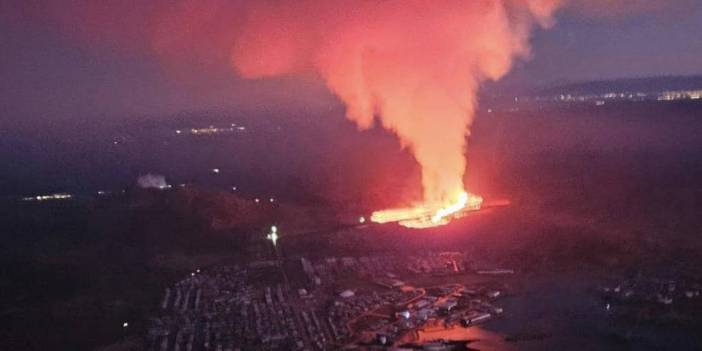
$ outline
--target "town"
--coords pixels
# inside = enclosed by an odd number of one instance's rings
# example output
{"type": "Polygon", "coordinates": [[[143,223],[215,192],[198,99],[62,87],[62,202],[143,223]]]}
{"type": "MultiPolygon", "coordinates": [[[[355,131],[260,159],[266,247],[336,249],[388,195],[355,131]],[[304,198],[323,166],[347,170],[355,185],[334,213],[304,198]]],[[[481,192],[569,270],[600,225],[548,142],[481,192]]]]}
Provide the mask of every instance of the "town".
{"type": "Polygon", "coordinates": [[[467,252],[437,252],[408,256],[330,257],[314,260],[301,257],[296,259],[255,261],[245,265],[227,265],[197,269],[165,291],[157,316],[153,318],[149,332],[149,347],[153,350],[211,350],[224,351],[247,350],[334,350],[346,347],[379,348],[419,345],[424,339],[421,334],[464,329],[501,316],[503,310],[497,305],[498,299],[509,292],[500,278],[514,274],[511,269],[492,269],[476,268],[467,252]]]}

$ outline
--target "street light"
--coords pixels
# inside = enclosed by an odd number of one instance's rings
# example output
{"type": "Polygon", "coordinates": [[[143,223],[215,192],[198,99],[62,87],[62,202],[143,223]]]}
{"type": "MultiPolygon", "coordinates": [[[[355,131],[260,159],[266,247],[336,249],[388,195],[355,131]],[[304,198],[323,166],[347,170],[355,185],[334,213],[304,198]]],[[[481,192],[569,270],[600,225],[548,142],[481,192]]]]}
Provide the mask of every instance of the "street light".
{"type": "Polygon", "coordinates": [[[278,235],[277,232],[277,228],[274,224],[273,226],[271,226],[270,232],[267,236],[267,239],[271,241],[275,247],[276,246],[277,246],[278,235]]]}

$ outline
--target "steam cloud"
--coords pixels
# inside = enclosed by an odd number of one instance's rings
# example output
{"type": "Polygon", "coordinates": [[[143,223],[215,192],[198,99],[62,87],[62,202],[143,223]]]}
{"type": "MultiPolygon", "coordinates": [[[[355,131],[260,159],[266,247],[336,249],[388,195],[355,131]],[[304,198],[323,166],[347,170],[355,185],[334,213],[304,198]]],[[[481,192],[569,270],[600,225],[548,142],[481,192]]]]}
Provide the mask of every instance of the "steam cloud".
{"type": "Polygon", "coordinates": [[[137,184],[142,188],[147,189],[166,189],[170,187],[166,181],[164,176],[151,174],[141,175],[137,180],[137,184]]]}
{"type": "Polygon", "coordinates": [[[574,13],[593,16],[637,14],[673,8],[685,9],[697,0],[487,0],[404,0],[297,0],[293,1],[177,0],[153,0],[124,6],[123,2],[114,0],[92,1],[74,0],[41,4],[32,1],[3,3],[4,19],[12,16],[7,13],[27,14],[59,28],[61,32],[85,42],[108,42],[125,51],[148,50],[167,60],[205,65],[225,62],[234,66],[241,76],[252,79],[314,71],[324,79],[327,85],[347,106],[347,116],[362,129],[371,127],[377,119],[383,127],[394,132],[421,165],[425,202],[453,202],[462,189],[466,165],[464,154],[476,104],[476,92],[482,81],[499,79],[509,71],[514,60],[530,56],[528,41],[533,26],[550,27],[554,12],[564,3],[574,13]]]}
{"type": "Polygon", "coordinates": [[[499,79],[509,71],[515,57],[529,56],[528,37],[533,24],[548,26],[559,1],[549,0],[493,0],[480,1],[298,1],[292,5],[278,4],[258,7],[250,11],[232,56],[233,63],[243,77],[254,78],[286,74],[312,66],[323,77],[329,87],[347,105],[347,116],[362,129],[372,127],[376,116],[383,127],[394,132],[421,165],[424,199],[428,203],[453,203],[463,191],[463,178],[466,166],[464,154],[476,104],[476,92],[481,81],[499,79]]]}

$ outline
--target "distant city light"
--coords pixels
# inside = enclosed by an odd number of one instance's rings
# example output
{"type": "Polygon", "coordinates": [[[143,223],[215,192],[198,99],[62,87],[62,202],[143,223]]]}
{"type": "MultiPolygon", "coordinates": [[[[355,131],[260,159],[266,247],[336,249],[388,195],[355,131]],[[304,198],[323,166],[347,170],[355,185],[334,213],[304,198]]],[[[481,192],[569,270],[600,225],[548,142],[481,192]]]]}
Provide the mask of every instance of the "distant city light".
{"type": "Polygon", "coordinates": [[[272,203],[276,201],[275,200],[274,198],[270,198],[269,201],[270,202],[272,203]]]}
{"type": "Polygon", "coordinates": [[[667,91],[659,94],[658,99],[660,101],[690,100],[697,100],[702,98],[702,90],[686,90],[688,91],[682,90],[684,91],[667,91]]]}
{"type": "MultiPolygon", "coordinates": [[[[598,94],[585,94],[581,95],[563,94],[552,96],[541,96],[533,97],[534,101],[580,102],[594,101],[596,106],[604,106],[607,100],[634,101],[667,101],[690,100],[697,100],[702,99],[702,90],[697,89],[691,90],[680,90],[670,91],[648,92],[610,92],[598,94]]],[[[521,100],[530,101],[526,97],[521,100]]]]}
{"type": "Polygon", "coordinates": [[[128,326],[128,322],[125,322],[122,324],[123,328],[129,327],[128,326]]]}
{"type": "Polygon", "coordinates": [[[235,186],[233,186],[232,189],[232,191],[237,191],[237,187],[235,186]]]}
{"type": "Polygon", "coordinates": [[[255,198],[254,201],[255,203],[259,203],[260,201],[260,199],[259,198],[255,198]]]}
{"type": "Polygon", "coordinates": [[[187,134],[191,135],[202,136],[220,134],[230,134],[239,131],[245,130],[245,126],[239,126],[235,123],[231,123],[229,126],[219,127],[212,125],[202,128],[191,128],[183,130],[179,129],[175,130],[175,133],[179,135],[182,134],[187,134]]]}
{"type": "Polygon", "coordinates": [[[220,173],[220,169],[218,168],[214,168],[210,170],[212,171],[211,172],[216,174],[220,173]]]}
{"type": "Polygon", "coordinates": [[[53,194],[41,195],[21,198],[24,201],[37,201],[58,200],[63,200],[72,198],[73,196],[72,194],[64,193],[55,193],[53,194]]]}
{"type": "Polygon", "coordinates": [[[364,223],[366,222],[366,218],[364,216],[360,216],[362,217],[359,217],[359,223],[363,224],[364,223]]]}

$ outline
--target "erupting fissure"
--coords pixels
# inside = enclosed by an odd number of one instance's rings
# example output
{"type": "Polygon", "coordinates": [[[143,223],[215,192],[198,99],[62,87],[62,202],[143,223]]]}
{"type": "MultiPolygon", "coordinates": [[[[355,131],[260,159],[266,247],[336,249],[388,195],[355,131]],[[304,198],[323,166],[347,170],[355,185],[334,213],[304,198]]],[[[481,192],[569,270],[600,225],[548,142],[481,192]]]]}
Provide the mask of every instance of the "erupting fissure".
{"type": "Polygon", "coordinates": [[[396,222],[405,227],[419,229],[443,225],[448,223],[452,218],[461,216],[464,212],[479,210],[484,198],[464,191],[459,194],[456,201],[445,206],[438,204],[430,204],[422,203],[410,208],[402,208],[377,211],[372,214],[371,218],[372,222],[381,223],[396,222]]]}

